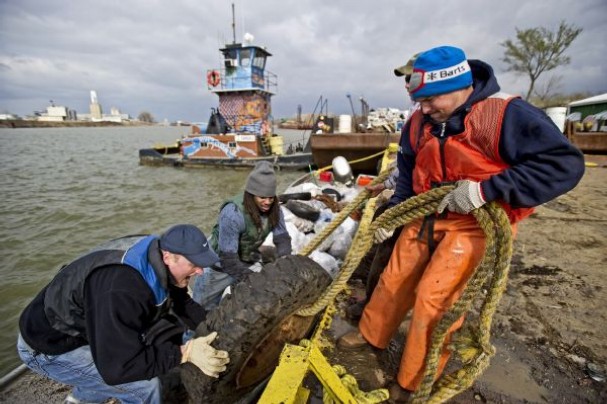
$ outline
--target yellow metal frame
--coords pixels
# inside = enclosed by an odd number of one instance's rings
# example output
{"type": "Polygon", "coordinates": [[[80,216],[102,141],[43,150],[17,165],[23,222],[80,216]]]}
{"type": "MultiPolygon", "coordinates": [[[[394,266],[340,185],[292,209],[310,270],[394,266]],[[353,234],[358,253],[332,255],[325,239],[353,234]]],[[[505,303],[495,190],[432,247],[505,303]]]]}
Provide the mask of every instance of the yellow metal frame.
{"type": "Polygon", "coordinates": [[[370,404],[379,403],[388,399],[390,395],[386,389],[379,389],[367,393],[360,390],[354,377],[346,373],[345,368],[339,365],[331,366],[318,347],[323,330],[327,329],[330,325],[335,308],[333,304],[329,304],[325,311],[321,321],[310,340],[302,339],[299,345],[286,344],[281,353],[278,365],[275,370],[258,403],[265,404],[303,404],[307,402],[310,391],[303,386],[303,382],[309,370],[313,372],[324,388],[323,402],[327,404],[341,403],[354,404],[370,404]]]}
{"type": "MultiPolygon", "coordinates": [[[[311,392],[302,385],[309,370],[313,372],[324,388],[323,399],[324,404],[336,404],[340,403],[353,404],[373,404],[385,401],[390,397],[387,389],[379,389],[368,392],[361,391],[355,378],[347,373],[344,367],[339,365],[331,366],[319,348],[322,332],[330,327],[335,308],[333,300],[326,307],[321,321],[310,340],[303,339],[299,345],[285,344],[280,356],[279,363],[275,370],[258,403],[265,404],[302,404],[307,402],[311,392]]],[[[399,145],[391,143],[384,151],[364,159],[371,158],[383,154],[382,165],[382,172],[395,160],[399,145]]],[[[318,172],[332,168],[328,166],[316,171],[318,172]]],[[[299,311],[298,315],[305,315],[299,311]]],[[[365,213],[370,217],[370,213],[365,213]]]]}
{"type": "Polygon", "coordinates": [[[299,404],[306,403],[309,395],[309,390],[302,386],[303,381],[308,371],[312,370],[327,391],[336,402],[357,404],[357,402],[352,394],[342,383],[339,377],[318,348],[311,344],[306,347],[287,344],[281,354],[279,363],[259,402],[263,404],[299,404]]]}

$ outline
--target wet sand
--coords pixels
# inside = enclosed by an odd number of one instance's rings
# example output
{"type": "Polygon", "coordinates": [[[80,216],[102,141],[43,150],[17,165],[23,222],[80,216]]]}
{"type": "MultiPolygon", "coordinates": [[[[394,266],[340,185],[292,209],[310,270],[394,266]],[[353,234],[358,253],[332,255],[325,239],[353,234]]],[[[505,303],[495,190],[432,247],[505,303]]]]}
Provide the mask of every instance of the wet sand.
{"type": "MultiPolygon", "coordinates": [[[[493,403],[594,403],[607,402],[607,380],[599,381],[607,370],[607,216],[607,168],[599,167],[607,161],[606,155],[593,160],[600,163],[598,167],[589,167],[580,184],[572,191],[538,208],[535,214],[521,223],[515,244],[509,283],[493,321],[492,341],[497,351],[487,371],[467,391],[449,401],[453,403],[488,402],[493,403]]],[[[357,379],[364,391],[389,385],[396,373],[395,365],[402,349],[402,335],[398,335],[384,353],[365,348],[355,354],[335,350],[327,354],[333,363],[344,364],[357,379]]],[[[54,383],[28,372],[0,393],[0,402],[33,404],[61,402],[69,391],[68,387],[54,383]]],[[[338,336],[353,328],[352,324],[337,317],[333,326],[333,334],[338,336]]]]}

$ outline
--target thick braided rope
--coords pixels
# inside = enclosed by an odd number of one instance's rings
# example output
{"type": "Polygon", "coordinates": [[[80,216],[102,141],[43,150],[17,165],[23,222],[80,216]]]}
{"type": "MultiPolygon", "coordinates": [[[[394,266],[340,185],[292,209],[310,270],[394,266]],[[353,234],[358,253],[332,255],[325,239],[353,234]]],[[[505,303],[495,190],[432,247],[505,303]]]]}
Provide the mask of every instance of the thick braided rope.
{"type": "MultiPolygon", "coordinates": [[[[498,251],[511,251],[511,241],[509,235],[510,227],[508,219],[502,209],[497,204],[489,204],[473,213],[487,237],[484,257],[481,263],[470,279],[462,296],[444,316],[433,334],[431,349],[426,360],[426,373],[424,379],[426,386],[421,386],[422,392],[413,398],[420,397],[422,402],[428,396],[433,386],[439,358],[447,331],[452,324],[471,308],[474,298],[478,296],[490,273],[496,274],[495,281],[504,288],[507,280],[498,268],[508,267],[511,254],[500,254],[501,260],[495,254],[496,237],[500,240],[498,251]],[[508,232],[508,237],[500,237],[495,235],[499,230],[508,232]],[[492,220],[499,217],[495,226],[492,220]],[[501,264],[496,269],[496,262],[501,264]],[[487,212],[492,212],[490,216],[487,212]]],[[[390,230],[427,215],[435,212],[438,205],[443,198],[454,187],[444,187],[435,189],[408,200],[388,210],[374,221],[368,230],[371,235],[380,227],[390,230]]],[[[441,384],[443,392],[448,392],[451,397],[467,388],[487,367],[495,349],[489,344],[490,321],[499,301],[501,293],[494,294],[492,288],[490,304],[484,312],[485,326],[479,333],[484,335],[484,341],[474,360],[454,378],[443,380],[441,384]]],[[[440,394],[433,398],[440,400],[440,394]]],[[[362,247],[366,254],[367,249],[362,247]]]]}
{"type": "Polygon", "coordinates": [[[376,198],[371,198],[367,204],[359,224],[359,228],[352,243],[352,247],[348,251],[338,275],[317,301],[310,306],[300,309],[297,314],[303,316],[309,316],[314,315],[324,308],[328,304],[330,304],[341,291],[345,289],[348,281],[362,259],[372,246],[373,242],[373,233],[368,231],[375,210],[376,198]]]}
{"type": "Polygon", "coordinates": [[[373,222],[369,229],[371,233],[375,233],[376,229],[383,228],[387,230],[392,230],[414,220],[435,212],[438,205],[445,195],[449,193],[454,187],[452,186],[437,188],[409,199],[387,210],[375,220],[373,222]]]}
{"type": "Polygon", "coordinates": [[[486,215],[483,209],[473,212],[479,223],[479,225],[486,235],[486,240],[485,253],[483,259],[470,278],[462,295],[446,313],[441,318],[433,330],[431,342],[426,358],[424,374],[422,381],[413,398],[413,403],[421,403],[427,401],[434,383],[440,357],[448,330],[451,326],[456,321],[471,308],[474,299],[478,294],[485,283],[494,264],[495,254],[490,253],[494,250],[495,237],[492,228],[492,223],[489,219],[487,214],[486,215]]]}
{"type": "Polygon", "coordinates": [[[502,295],[507,285],[509,267],[512,254],[512,238],[510,222],[502,209],[496,204],[489,204],[485,210],[495,224],[496,248],[495,252],[496,256],[494,269],[488,289],[488,293],[481,308],[479,316],[479,325],[477,331],[468,326],[456,337],[453,345],[457,352],[462,358],[464,365],[460,370],[449,375],[443,376],[435,385],[435,391],[428,401],[434,403],[443,403],[471,386],[481,373],[488,367],[490,358],[496,350],[490,343],[490,333],[492,319],[502,295]]]}
{"type": "Polygon", "coordinates": [[[391,230],[415,219],[423,217],[428,214],[434,212],[442,199],[454,187],[442,187],[410,199],[386,211],[372,222],[375,198],[368,203],[355,237],[342,266],[339,274],[326,291],[313,305],[303,308],[297,312],[297,315],[308,316],[316,314],[324,307],[340,292],[344,289],[348,280],[373,244],[373,235],[378,227],[382,227],[391,230]]]}
{"type": "MultiPolygon", "coordinates": [[[[371,221],[373,214],[372,208],[374,208],[375,203],[373,202],[371,208],[367,203],[367,207],[359,225],[359,231],[357,231],[354,239],[338,275],[317,301],[311,305],[300,309],[296,314],[303,316],[311,316],[316,314],[333,301],[337,294],[345,288],[346,284],[362,257],[361,257],[353,264],[349,263],[354,261],[350,256],[364,254],[371,248],[372,240],[365,247],[359,246],[358,239],[369,233],[365,231],[360,231],[361,226],[367,229],[368,225],[362,225],[371,221]]],[[[326,237],[330,234],[359,206],[370,197],[370,191],[365,189],[358,194],[356,198],[352,201],[338,214],[332,220],[299,254],[305,256],[311,254],[326,237]]],[[[384,181],[390,173],[387,169],[370,183],[374,185],[384,181]]]]}
{"type": "MultiPolygon", "coordinates": [[[[362,260],[373,244],[373,235],[378,227],[382,227],[388,230],[392,230],[408,222],[434,212],[442,199],[453,187],[438,188],[410,199],[388,210],[372,222],[375,201],[373,199],[368,203],[354,240],[341,268],[340,273],[325,292],[313,305],[300,309],[297,314],[303,316],[315,315],[344,288],[351,275],[362,260]]],[[[316,237],[321,238],[325,229],[316,237]]],[[[380,183],[383,172],[378,178],[380,183]]],[[[351,204],[357,203],[355,199],[351,204]]]]}
{"type": "MultiPolygon", "coordinates": [[[[426,359],[426,369],[422,383],[413,398],[414,402],[426,402],[433,386],[439,359],[447,331],[454,322],[470,309],[475,298],[479,293],[492,272],[493,274],[490,291],[481,311],[481,323],[476,338],[470,340],[469,344],[461,348],[473,352],[473,356],[462,369],[453,374],[444,376],[436,383],[437,392],[429,399],[433,402],[443,402],[469,387],[478,376],[488,367],[490,358],[494,353],[494,349],[489,342],[491,320],[507,283],[507,275],[512,251],[512,247],[509,221],[504,212],[497,204],[491,203],[473,212],[486,236],[485,255],[469,281],[461,297],[442,318],[433,333],[431,346],[426,359]]],[[[435,212],[438,205],[445,195],[452,190],[452,186],[435,189],[410,199],[386,211],[367,228],[362,228],[352,245],[351,250],[361,250],[360,254],[348,255],[343,266],[357,266],[372,245],[372,236],[377,228],[381,227],[390,230],[435,212]]]]}
{"type": "MultiPolygon", "coordinates": [[[[469,281],[461,297],[441,319],[433,332],[431,346],[426,359],[426,369],[422,384],[414,396],[414,402],[443,402],[469,387],[474,381],[489,365],[489,360],[495,351],[489,342],[491,320],[507,281],[507,273],[512,252],[512,247],[509,221],[502,209],[496,203],[491,203],[473,213],[486,235],[485,255],[469,281]],[[451,325],[470,309],[474,300],[479,294],[491,273],[493,273],[490,292],[481,312],[481,323],[476,338],[472,339],[460,349],[474,352],[472,359],[469,359],[466,366],[453,374],[442,377],[436,384],[436,392],[432,397],[428,398],[432,389],[440,356],[447,331],[451,325]]],[[[349,265],[357,265],[372,244],[372,236],[376,229],[381,227],[390,230],[435,212],[438,205],[445,195],[454,188],[450,186],[435,189],[408,200],[386,211],[373,222],[366,232],[364,228],[358,233],[367,233],[367,237],[362,236],[352,244],[352,249],[359,249],[365,252],[359,256],[352,256],[349,265]]]]}
{"type": "Polygon", "coordinates": [[[435,385],[434,392],[428,401],[435,403],[443,403],[471,386],[478,377],[488,367],[490,358],[496,350],[490,343],[490,333],[492,319],[502,295],[507,285],[508,275],[512,252],[512,238],[510,222],[502,209],[496,204],[489,204],[485,210],[495,224],[496,248],[495,252],[496,256],[495,265],[488,288],[488,292],[484,300],[480,311],[477,330],[468,324],[458,332],[451,346],[462,359],[464,366],[459,370],[451,374],[443,376],[435,385]]]}
{"type": "Polygon", "coordinates": [[[491,291],[485,300],[480,312],[481,324],[481,330],[484,331],[481,335],[481,345],[489,345],[491,322],[502,295],[507,286],[508,277],[513,250],[512,230],[509,219],[503,210],[496,204],[490,204],[487,208],[487,212],[491,215],[497,230],[498,239],[496,243],[498,247],[496,261],[496,266],[489,290],[491,291]]]}
{"type": "MultiPolygon", "coordinates": [[[[310,255],[342,222],[370,196],[370,191],[363,189],[356,197],[356,198],[343,208],[323,230],[299,252],[299,255],[306,256],[310,255]]],[[[378,184],[384,181],[390,175],[390,170],[386,170],[381,173],[372,181],[370,185],[378,184]]]]}
{"type": "Polygon", "coordinates": [[[414,403],[430,402],[435,403],[442,403],[470,387],[474,381],[489,365],[490,358],[494,355],[496,349],[489,343],[490,335],[491,321],[506,285],[509,265],[512,252],[511,229],[507,216],[497,203],[491,203],[473,212],[486,237],[485,256],[468,283],[462,296],[441,319],[433,331],[431,344],[426,359],[426,366],[423,379],[413,398],[414,403]],[[488,292],[482,306],[478,330],[467,329],[454,345],[465,362],[463,368],[450,375],[443,376],[435,383],[435,376],[447,331],[453,323],[470,309],[476,297],[481,294],[481,289],[488,279],[491,279],[488,292]],[[429,397],[434,385],[436,391],[429,397]]]}

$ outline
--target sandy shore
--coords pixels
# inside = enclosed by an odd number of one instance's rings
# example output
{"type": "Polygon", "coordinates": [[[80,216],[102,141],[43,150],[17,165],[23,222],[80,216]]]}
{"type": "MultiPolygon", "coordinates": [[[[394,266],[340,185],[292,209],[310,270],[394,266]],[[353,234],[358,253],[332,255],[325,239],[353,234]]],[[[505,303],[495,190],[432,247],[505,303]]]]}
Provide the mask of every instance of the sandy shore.
{"type": "MultiPolygon", "coordinates": [[[[483,402],[500,403],[590,403],[607,402],[607,382],[604,378],[607,371],[607,279],[605,272],[607,265],[607,168],[600,167],[588,168],[584,177],[578,187],[569,193],[537,209],[535,214],[520,224],[518,236],[515,242],[509,283],[493,321],[492,342],[497,350],[488,370],[475,382],[474,386],[451,401],[455,403],[483,402]]],[[[368,390],[384,386],[393,379],[395,370],[391,358],[398,357],[400,345],[395,337],[394,347],[383,353],[363,350],[355,355],[335,351],[331,355],[332,361],[344,364],[359,381],[363,389],[368,390]]],[[[28,372],[0,393],[0,401],[9,403],[37,403],[60,402],[70,389],[28,372]]],[[[352,328],[352,324],[336,318],[334,333],[341,334],[352,328]]],[[[603,155],[597,161],[604,164],[606,159],[603,155]]]]}

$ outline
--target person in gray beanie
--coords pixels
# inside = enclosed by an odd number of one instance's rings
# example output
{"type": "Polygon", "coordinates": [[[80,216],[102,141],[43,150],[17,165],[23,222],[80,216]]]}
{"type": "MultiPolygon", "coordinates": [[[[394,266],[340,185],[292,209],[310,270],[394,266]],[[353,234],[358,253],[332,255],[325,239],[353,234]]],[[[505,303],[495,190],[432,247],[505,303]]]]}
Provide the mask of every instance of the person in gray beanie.
{"type": "Polygon", "coordinates": [[[257,197],[274,197],[276,194],[276,177],[272,165],[266,161],[262,161],[256,164],[256,165],[249,175],[246,182],[245,191],[257,197]]]}
{"type": "Polygon", "coordinates": [[[212,231],[211,246],[219,254],[220,262],[212,267],[206,268],[203,274],[196,277],[193,290],[193,299],[209,308],[218,304],[226,288],[238,282],[252,272],[258,272],[262,269],[261,255],[258,249],[271,232],[278,258],[292,253],[291,239],[287,231],[284,218],[276,194],[277,182],[272,164],[264,160],[257,163],[247,178],[244,193],[225,201],[221,206],[218,220],[212,231]]]}

